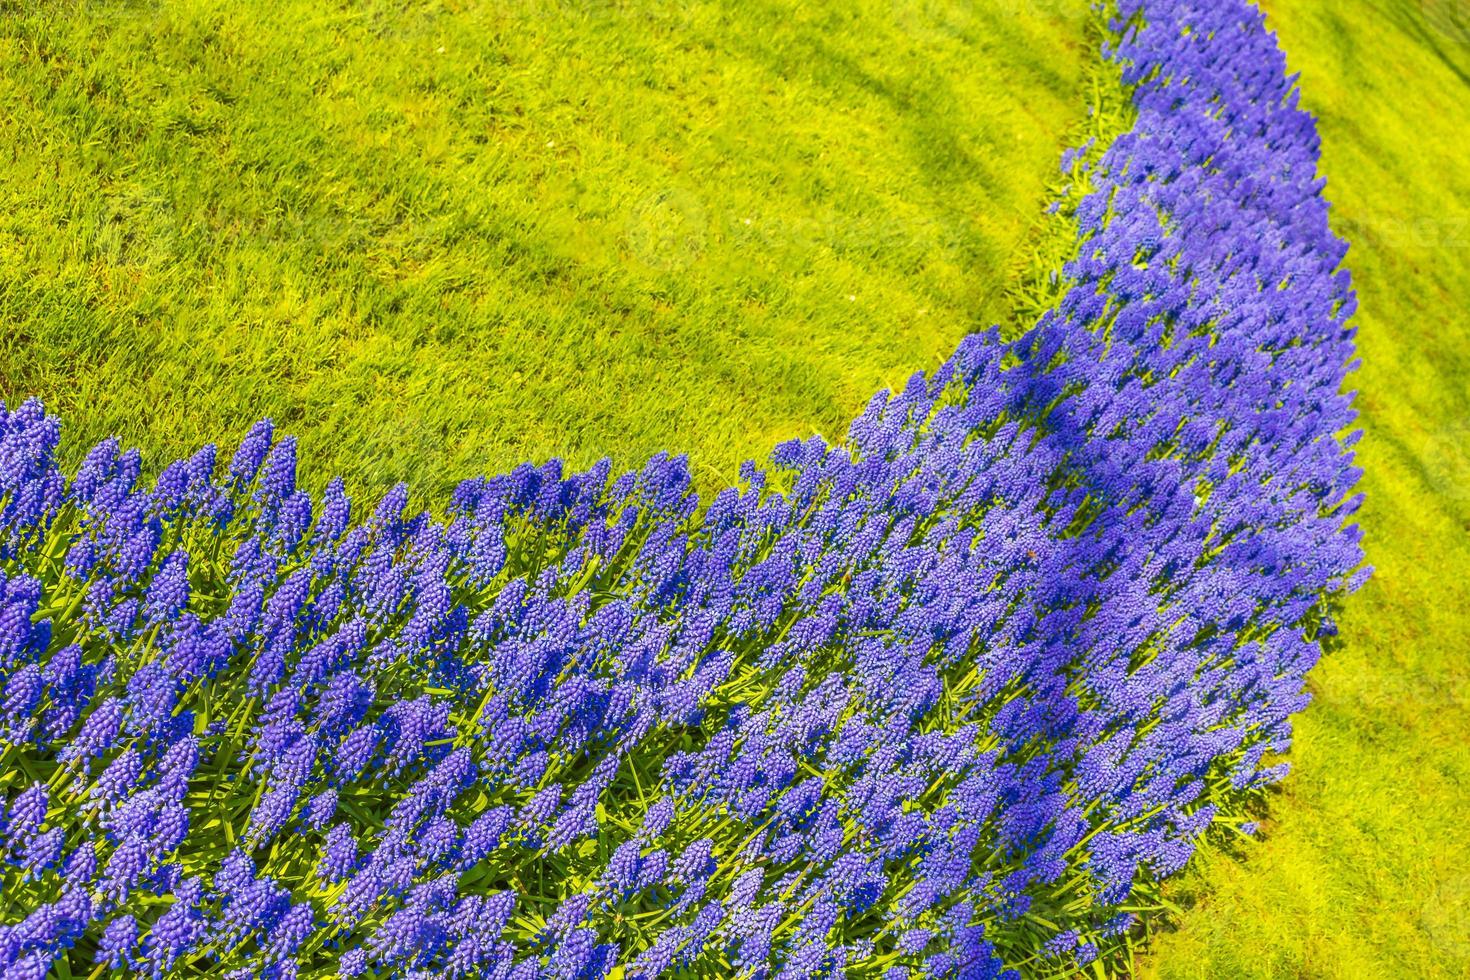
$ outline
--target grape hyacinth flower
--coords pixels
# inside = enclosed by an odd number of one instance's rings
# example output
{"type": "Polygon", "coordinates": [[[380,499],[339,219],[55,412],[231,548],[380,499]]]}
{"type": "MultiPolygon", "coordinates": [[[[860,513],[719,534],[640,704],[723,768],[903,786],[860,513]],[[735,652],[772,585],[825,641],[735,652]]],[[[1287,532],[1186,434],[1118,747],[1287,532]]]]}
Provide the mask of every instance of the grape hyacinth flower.
{"type": "Polygon", "coordinates": [[[114,439],[99,444],[70,476],[57,461],[62,425],[36,402],[0,408],[0,728],[8,769],[0,774],[0,889],[14,914],[0,925],[0,974],[262,977],[450,977],[765,976],[1004,977],[1115,965],[1161,877],[1178,872],[1215,827],[1257,833],[1247,805],[1276,780],[1339,597],[1364,580],[1349,393],[1354,297],[1321,193],[1317,134],[1259,12],[1245,0],[1124,0],[1104,23],[1112,94],[1128,104],[1066,158],[1050,221],[1066,260],[1046,271],[1052,302],[1019,337],[974,333],[941,365],[873,398],[840,441],[786,441],[710,501],[694,494],[687,460],[661,453],[635,472],[567,472],[558,460],[464,481],[443,511],[415,510],[406,485],[356,507],[339,479],[316,497],[297,481],[298,444],[262,420],[224,462],[212,445],[156,471],[114,439]]]}

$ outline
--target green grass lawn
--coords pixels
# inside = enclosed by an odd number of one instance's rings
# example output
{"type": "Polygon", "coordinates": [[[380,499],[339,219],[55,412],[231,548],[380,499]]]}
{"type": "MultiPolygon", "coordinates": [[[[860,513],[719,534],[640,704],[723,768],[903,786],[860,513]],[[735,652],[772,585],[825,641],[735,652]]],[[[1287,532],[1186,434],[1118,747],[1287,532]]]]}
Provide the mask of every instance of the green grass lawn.
{"type": "Polygon", "coordinates": [[[853,3],[513,0],[492,5],[453,0],[112,3],[11,0],[0,5],[0,396],[40,395],[64,417],[71,451],[113,432],[161,462],[211,439],[227,443],[263,414],[300,437],[308,483],[342,472],[353,490],[375,494],[399,478],[436,495],[462,478],[556,455],[583,466],[606,454],[628,467],[663,449],[689,453],[701,487],[730,483],[740,462],[796,435],[839,435],[874,391],[935,363],[969,330],[1005,317],[1003,289],[1083,104],[1082,71],[1096,55],[1085,33],[1086,5],[1008,0],[863,0],[853,3]]]}
{"type": "Polygon", "coordinates": [[[1293,69],[1301,72],[1305,105],[1320,115],[1327,189],[1337,229],[1353,243],[1348,259],[1360,296],[1359,341],[1363,367],[1353,378],[1366,435],[1361,445],[1368,554],[1378,574],[1347,606],[1341,627],[1345,645],[1323,661],[1311,676],[1316,701],[1298,720],[1293,773],[1272,806],[1264,840],[1241,862],[1216,855],[1173,892],[1192,907],[1157,945],[1149,974],[1161,978],[1334,978],[1376,980],[1470,976],[1470,451],[1470,117],[1470,5],[1461,0],[1269,0],[1266,7],[1293,69]]]}

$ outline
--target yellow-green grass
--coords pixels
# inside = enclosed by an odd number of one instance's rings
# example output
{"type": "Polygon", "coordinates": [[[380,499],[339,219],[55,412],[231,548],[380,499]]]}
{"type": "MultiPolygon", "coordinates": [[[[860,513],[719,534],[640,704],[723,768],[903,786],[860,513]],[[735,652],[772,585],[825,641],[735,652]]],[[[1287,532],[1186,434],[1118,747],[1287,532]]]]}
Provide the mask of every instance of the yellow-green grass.
{"type": "Polygon", "coordinates": [[[838,436],[874,391],[938,362],[968,330],[1005,318],[1004,285],[1044,202],[1044,186],[1085,103],[1080,84],[1092,51],[1085,4],[1027,0],[861,0],[857,3],[472,0],[70,2],[0,1],[0,397],[39,395],[64,418],[71,451],[114,432],[157,463],[211,441],[230,442],[260,415],[299,436],[308,483],[342,472],[352,491],[374,495],[401,478],[437,497],[461,478],[555,456],[583,466],[606,454],[631,467],[658,451],[687,452],[701,487],[733,482],[738,464],[795,435],[838,436]]]}
{"type": "Polygon", "coordinates": [[[1301,71],[1304,104],[1319,115],[1334,225],[1353,242],[1348,259],[1360,297],[1359,343],[1363,366],[1352,378],[1365,431],[1360,454],[1367,502],[1361,516],[1376,577],[1344,609],[1343,647],[1329,654],[1310,676],[1316,702],[1298,719],[1292,773],[1272,805],[1263,840],[1240,861],[1215,853],[1172,891],[1189,909],[1157,943],[1146,974],[1158,978],[1329,978],[1387,980],[1470,976],[1470,512],[1470,132],[1470,5],[1461,0],[1267,0],[1268,24],[1278,31],[1292,69],[1301,71]]]}

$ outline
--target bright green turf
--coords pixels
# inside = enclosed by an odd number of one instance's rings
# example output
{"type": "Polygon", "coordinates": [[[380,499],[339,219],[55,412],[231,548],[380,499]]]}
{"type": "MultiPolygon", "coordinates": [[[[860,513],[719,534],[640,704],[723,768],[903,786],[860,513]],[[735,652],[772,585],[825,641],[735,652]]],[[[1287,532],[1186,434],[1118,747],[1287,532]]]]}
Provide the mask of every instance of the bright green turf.
{"type": "Polygon", "coordinates": [[[1378,575],[1348,606],[1341,625],[1345,641],[1311,675],[1316,701],[1300,718],[1284,794],[1273,802],[1265,839],[1240,863],[1216,855],[1173,894],[1195,905],[1158,944],[1149,975],[1166,980],[1304,977],[1385,980],[1470,976],[1470,486],[1470,107],[1470,4],[1463,0],[1271,0],[1266,6],[1294,70],[1301,71],[1305,105],[1319,115],[1334,225],[1354,243],[1348,259],[1360,295],[1359,338],[1363,367],[1353,378],[1366,435],[1361,445],[1366,546],[1378,575]]]}
{"type": "Polygon", "coordinates": [[[1086,4],[1027,0],[863,0],[853,3],[378,0],[363,2],[181,0],[159,4],[0,0],[0,201],[0,396],[40,395],[63,416],[72,448],[115,432],[159,461],[213,439],[228,443],[261,414],[298,435],[309,482],[342,471],[353,489],[376,493],[399,478],[436,493],[463,477],[557,455],[582,466],[605,454],[632,466],[658,450],[688,452],[702,487],[733,481],[737,464],[795,435],[839,435],[872,393],[938,361],[966,331],[1004,316],[1003,288],[1083,103],[1086,4]]]}

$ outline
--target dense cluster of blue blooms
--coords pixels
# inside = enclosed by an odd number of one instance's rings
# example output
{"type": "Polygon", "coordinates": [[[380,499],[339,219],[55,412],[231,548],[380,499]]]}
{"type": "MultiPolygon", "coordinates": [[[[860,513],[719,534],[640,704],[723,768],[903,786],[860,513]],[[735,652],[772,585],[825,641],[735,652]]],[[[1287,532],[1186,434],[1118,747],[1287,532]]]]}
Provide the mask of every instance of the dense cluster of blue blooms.
{"type": "Polygon", "coordinates": [[[1130,894],[1185,864],[1207,827],[1239,816],[1241,795],[1274,779],[1337,595],[1361,577],[1344,376],[1350,358],[1352,297],[1316,175],[1317,137],[1259,13],[1243,0],[1125,0],[1110,51],[1137,107],[1132,131],[1065,162],[1079,188],[1061,205],[1079,230],[1065,298],[1019,341],[973,336],[940,369],[874,399],[841,446],[793,441],[700,508],[681,459],[662,457],[615,479],[606,465],[568,477],[556,462],[461,484],[442,518],[413,511],[401,486],[360,516],[336,482],[317,499],[297,487],[295,442],[259,423],[227,462],[211,446],[144,483],[137,453],[103,442],[68,479],[55,463],[60,424],[32,402],[0,415],[0,975],[25,979],[106,969],[137,975],[480,977],[993,977],[1063,973],[1107,955],[1131,928],[1130,894]]]}

